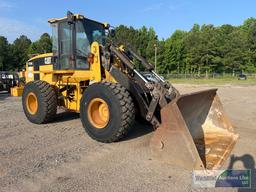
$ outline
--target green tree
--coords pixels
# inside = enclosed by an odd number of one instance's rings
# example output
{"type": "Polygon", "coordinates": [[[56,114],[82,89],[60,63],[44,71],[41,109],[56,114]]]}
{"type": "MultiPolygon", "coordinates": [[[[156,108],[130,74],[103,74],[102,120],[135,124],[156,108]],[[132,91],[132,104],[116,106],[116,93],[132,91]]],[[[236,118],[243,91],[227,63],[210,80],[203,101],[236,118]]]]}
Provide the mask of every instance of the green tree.
{"type": "Polygon", "coordinates": [[[13,64],[12,69],[16,69],[21,70],[25,65],[28,59],[29,59],[28,54],[29,48],[31,44],[32,43],[30,39],[29,39],[24,35],[22,35],[14,41],[11,47],[11,49],[13,57],[13,64]]]}
{"type": "Polygon", "coordinates": [[[186,64],[185,60],[186,54],[184,42],[185,38],[187,34],[186,32],[179,30],[178,30],[174,32],[172,36],[165,41],[164,52],[164,66],[161,67],[163,73],[165,71],[171,72],[170,71],[177,73],[185,72],[186,70],[186,64]]]}
{"type": "Polygon", "coordinates": [[[197,24],[195,24],[191,30],[192,31],[189,31],[184,43],[185,43],[185,49],[187,54],[186,57],[186,63],[188,70],[189,73],[199,73],[200,75],[201,57],[201,47],[202,43],[200,33],[200,26],[197,24]]]}
{"type": "Polygon", "coordinates": [[[0,70],[4,71],[8,69],[8,62],[9,58],[8,58],[10,54],[9,53],[9,47],[8,43],[7,38],[6,38],[2,36],[0,36],[0,70]]]}
{"type": "Polygon", "coordinates": [[[39,40],[32,43],[31,44],[29,48],[29,54],[40,54],[52,52],[52,41],[50,35],[48,33],[44,33],[43,36],[42,34],[39,40]]]}
{"type": "Polygon", "coordinates": [[[240,27],[245,31],[246,39],[246,51],[245,55],[247,63],[246,68],[245,70],[250,73],[255,73],[256,71],[256,19],[254,18],[250,18],[246,20],[245,20],[244,24],[240,27]]]}
{"type": "MultiPolygon", "coordinates": [[[[145,58],[151,63],[153,64],[154,62],[154,45],[159,43],[155,32],[153,28],[149,28],[149,29],[144,26],[140,29],[136,29],[132,27],[127,27],[123,25],[120,25],[120,26],[116,28],[116,36],[113,40],[118,44],[123,44],[128,47],[131,48],[145,58]]],[[[136,61],[135,63],[139,69],[141,66],[140,67],[136,61]]]]}

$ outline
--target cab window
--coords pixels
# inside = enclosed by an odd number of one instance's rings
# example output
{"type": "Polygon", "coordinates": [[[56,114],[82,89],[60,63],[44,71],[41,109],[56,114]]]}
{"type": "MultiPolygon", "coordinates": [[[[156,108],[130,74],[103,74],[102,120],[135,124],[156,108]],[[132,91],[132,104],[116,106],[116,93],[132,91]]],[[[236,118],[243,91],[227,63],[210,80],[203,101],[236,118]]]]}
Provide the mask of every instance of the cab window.
{"type": "Polygon", "coordinates": [[[87,57],[90,52],[90,43],[89,41],[86,33],[82,22],[80,21],[79,20],[76,24],[76,51],[75,49],[76,55],[76,68],[79,69],[88,69],[89,67],[87,60],[87,57]]]}

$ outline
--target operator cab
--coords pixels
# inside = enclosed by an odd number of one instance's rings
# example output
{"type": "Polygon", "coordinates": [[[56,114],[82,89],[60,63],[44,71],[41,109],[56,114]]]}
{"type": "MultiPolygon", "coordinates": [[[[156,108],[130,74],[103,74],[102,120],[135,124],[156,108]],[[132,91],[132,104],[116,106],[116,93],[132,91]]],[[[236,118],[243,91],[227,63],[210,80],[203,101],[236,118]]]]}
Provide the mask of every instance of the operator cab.
{"type": "Polygon", "coordinates": [[[67,17],[59,19],[54,19],[48,20],[52,27],[52,34],[54,66],[54,70],[64,70],[68,69],[79,70],[89,70],[89,65],[87,61],[87,58],[91,51],[91,45],[93,42],[97,42],[102,45],[106,44],[105,43],[105,31],[109,25],[101,23],[88,19],[81,15],[77,14],[75,15],[68,11],[67,17]]]}

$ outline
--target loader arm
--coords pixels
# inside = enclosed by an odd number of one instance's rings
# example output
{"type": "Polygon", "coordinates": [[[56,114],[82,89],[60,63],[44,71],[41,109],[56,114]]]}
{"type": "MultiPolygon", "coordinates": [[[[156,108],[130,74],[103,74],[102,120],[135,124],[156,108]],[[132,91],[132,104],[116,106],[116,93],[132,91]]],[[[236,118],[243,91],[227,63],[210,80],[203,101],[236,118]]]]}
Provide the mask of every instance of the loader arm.
{"type": "Polygon", "coordinates": [[[217,169],[221,167],[231,152],[238,138],[238,134],[234,133],[234,129],[225,113],[217,93],[217,89],[207,90],[185,95],[181,95],[170,83],[164,80],[153,70],[153,66],[149,64],[146,60],[134,52],[133,50],[120,48],[111,43],[103,49],[103,54],[110,55],[109,60],[103,65],[117,81],[125,87],[133,96],[140,109],[140,113],[143,118],[151,123],[156,130],[150,142],[151,149],[155,157],[167,163],[173,164],[188,169],[217,169]],[[133,60],[135,59],[139,60],[148,72],[158,80],[157,82],[150,82],[136,69],[133,60]],[[121,62],[121,68],[116,67],[111,61],[113,61],[113,57],[118,58],[121,62]]]}
{"type": "Polygon", "coordinates": [[[148,121],[156,128],[161,124],[161,119],[159,115],[159,110],[165,106],[179,95],[179,92],[168,82],[163,80],[158,74],[153,71],[153,66],[150,64],[143,58],[130,49],[124,49],[117,47],[112,43],[104,47],[104,55],[109,55],[118,58],[121,62],[121,68],[118,68],[110,61],[104,64],[103,65],[118,82],[131,92],[140,108],[140,112],[143,118],[148,121]],[[150,82],[136,69],[133,60],[136,59],[148,70],[148,72],[158,80],[158,82],[150,82]]]}

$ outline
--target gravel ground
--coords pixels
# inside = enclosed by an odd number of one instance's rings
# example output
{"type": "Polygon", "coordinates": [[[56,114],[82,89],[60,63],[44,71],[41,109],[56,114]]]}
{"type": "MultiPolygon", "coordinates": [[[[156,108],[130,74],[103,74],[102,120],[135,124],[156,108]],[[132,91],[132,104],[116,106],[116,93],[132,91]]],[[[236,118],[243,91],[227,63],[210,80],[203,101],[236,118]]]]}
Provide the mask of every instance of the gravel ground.
{"type": "MultiPolygon", "coordinates": [[[[136,124],[133,131],[121,142],[109,144],[102,144],[91,139],[85,133],[79,118],[79,114],[71,113],[60,113],[55,122],[44,125],[34,125],[27,120],[23,113],[21,102],[21,98],[9,97],[1,92],[0,97],[0,191],[5,192],[60,191],[108,191],[143,191],[147,192],[152,191],[219,191],[215,189],[203,189],[193,188],[191,172],[180,168],[162,163],[156,160],[152,159],[149,147],[149,140],[153,133],[150,127],[136,124]]],[[[255,167],[256,149],[256,128],[254,124],[256,117],[256,86],[232,86],[226,85],[219,88],[219,94],[223,104],[232,122],[236,127],[236,131],[240,134],[240,138],[232,153],[237,157],[243,157],[244,161],[236,162],[233,168],[251,168],[255,167]]],[[[193,85],[177,85],[176,87],[183,93],[210,88],[204,85],[199,86],[193,85]]],[[[237,191],[237,189],[222,189],[221,191],[237,191]]],[[[229,158],[223,168],[228,167],[230,159],[229,158]]]]}

